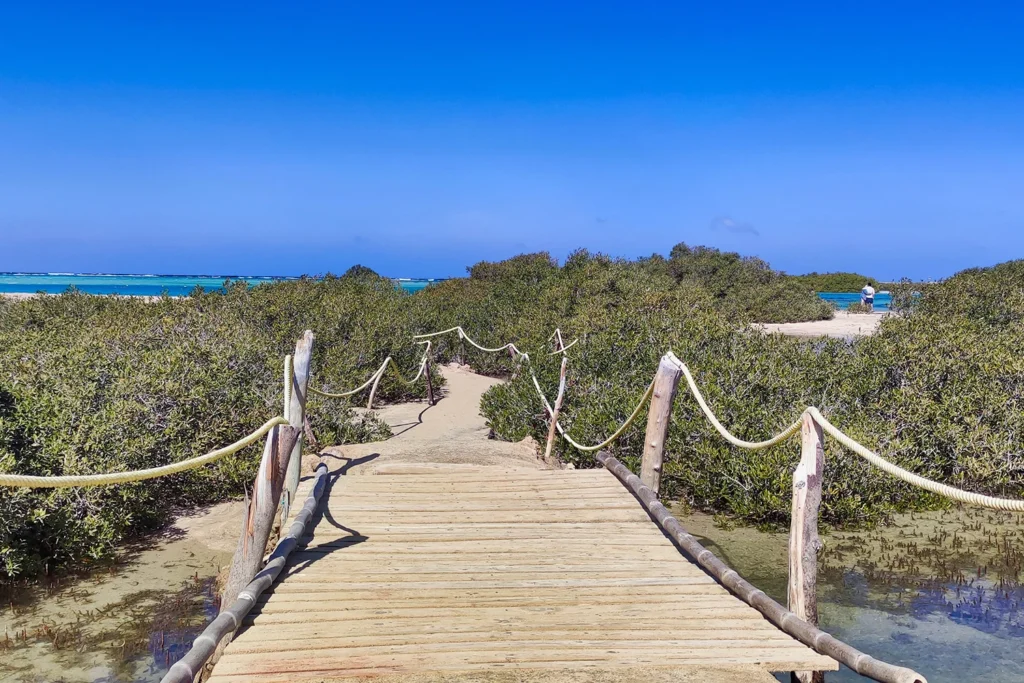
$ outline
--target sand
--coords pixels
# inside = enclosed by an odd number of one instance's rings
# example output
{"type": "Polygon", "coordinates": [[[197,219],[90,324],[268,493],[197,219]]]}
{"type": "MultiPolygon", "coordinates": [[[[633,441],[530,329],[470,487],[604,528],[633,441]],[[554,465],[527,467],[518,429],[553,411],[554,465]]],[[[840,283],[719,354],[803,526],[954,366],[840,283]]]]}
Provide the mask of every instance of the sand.
{"type": "Polygon", "coordinates": [[[872,335],[876,332],[883,318],[889,314],[883,313],[851,314],[845,311],[836,311],[834,318],[829,320],[793,323],[769,324],[759,324],[754,326],[768,333],[780,333],[785,335],[805,338],[824,337],[849,338],[872,335]]]}
{"type": "Polygon", "coordinates": [[[108,680],[159,681],[160,673],[151,669],[154,658],[176,658],[191,639],[173,626],[162,626],[176,614],[192,614],[194,620],[202,614],[200,593],[210,590],[207,584],[231,559],[240,528],[244,503],[232,501],[181,514],[170,527],[126,547],[116,567],[81,579],[68,578],[51,587],[40,585],[21,590],[0,612],[1,640],[27,630],[31,642],[17,645],[0,655],[0,680],[55,681],[85,681],[108,680]],[[63,641],[58,647],[50,641],[59,634],[63,641]],[[123,660],[119,653],[129,648],[123,660]]]}
{"type": "Polygon", "coordinates": [[[326,448],[321,455],[332,469],[351,460],[364,463],[353,467],[347,473],[373,473],[376,467],[393,463],[453,463],[523,467],[548,468],[555,465],[545,463],[531,438],[515,444],[490,438],[490,431],[479,411],[480,399],[484,392],[501,380],[476,374],[465,367],[452,364],[439,369],[447,381],[435,406],[427,406],[426,402],[414,402],[387,406],[374,412],[391,426],[394,435],[386,441],[326,448]]]}

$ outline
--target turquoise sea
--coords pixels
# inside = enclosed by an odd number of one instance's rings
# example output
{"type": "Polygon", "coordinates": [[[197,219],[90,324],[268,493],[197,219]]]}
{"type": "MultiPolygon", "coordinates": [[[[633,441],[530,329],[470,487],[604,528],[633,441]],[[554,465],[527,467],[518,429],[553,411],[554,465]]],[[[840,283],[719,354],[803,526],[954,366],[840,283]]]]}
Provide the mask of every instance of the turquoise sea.
{"type": "MultiPolygon", "coordinates": [[[[72,287],[89,294],[113,294],[137,296],[159,296],[165,292],[171,296],[186,296],[197,286],[209,291],[221,289],[225,279],[243,280],[252,285],[268,282],[282,281],[298,278],[287,276],[224,275],[148,275],[114,274],[38,273],[0,273],[0,293],[61,293],[72,287]]],[[[820,298],[835,304],[841,310],[860,300],[859,292],[845,293],[819,293],[820,298]]],[[[423,278],[394,278],[396,285],[408,292],[414,292],[443,279],[423,278]]],[[[891,298],[888,293],[879,293],[875,300],[875,311],[887,311],[891,298]]]]}
{"type": "MultiPolygon", "coordinates": [[[[856,292],[844,293],[819,293],[819,297],[834,304],[839,310],[845,310],[849,305],[860,301],[860,293],[856,292]]],[[[892,296],[888,293],[877,293],[874,302],[874,310],[879,312],[884,311],[888,311],[892,296]]]]}
{"type": "MultiPolygon", "coordinates": [[[[72,287],[90,294],[116,294],[130,296],[158,296],[166,292],[169,296],[183,296],[188,294],[197,286],[209,291],[221,289],[226,279],[247,281],[250,285],[271,282],[298,279],[294,277],[280,276],[158,275],[50,273],[0,273],[0,293],[61,293],[72,287]]],[[[396,285],[409,292],[417,291],[441,279],[396,278],[396,285]]]]}

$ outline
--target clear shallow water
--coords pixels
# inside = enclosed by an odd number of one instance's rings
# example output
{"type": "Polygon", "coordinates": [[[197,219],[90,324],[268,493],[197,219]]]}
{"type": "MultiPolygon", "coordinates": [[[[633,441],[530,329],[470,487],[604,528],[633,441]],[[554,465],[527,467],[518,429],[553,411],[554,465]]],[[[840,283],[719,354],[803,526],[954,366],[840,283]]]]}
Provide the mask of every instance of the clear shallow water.
{"type": "Polygon", "coordinates": [[[213,508],[224,509],[223,519],[201,512],[190,514],[168,529],[128,546],[119,561],[71,576],[46,579],[37,584],[0,586],[0,681],[22,683],[158,683],[169,667],[189,650],[193,640],[218,613],[219,603],[213,587],[216,574],[231,561],[233,542],[221,540],[215,549],[195,528],[208,524],[207,536],[226,536],[236,524],[241,506],[230,504],[213,508]]]}
{"type": "MultiPolygon", "coordinates": [[[[186,296],[198,286],[208,291],[221,290],[225,279],[245,281],[251,285],[296,279],[291,277],[265,276],[155,275],[82,274],[60,273],[0,273],[0,293],[62,293],[72,286],[85,293],[102,295],[117,294],[127,296],[159,296],[165,292],[171,296],[186,296]]],[[[409,292],[418,291],[438,280],[401,278],[395,280],[396,285],[409,292]]]]}
{"type": "MultiPolygon", "coordinates": [[[[838,293],[826,292],[822,292],[817,295],[826,301],[834,304],[839,310],[845,310],[851,304],[860,302],[860,292],[844,292],[838,293]]],[[[891,300],[891,294],[876,293],[874,304],[874,310],[879,312],[884,311],[888,311],[891,300]]]]}
{"type": "MultiPolygon", "coordinates": [[[[868,531],[836,532],[823,536],[825,547],[819,558],[819,616],[821,628],[875,658],[915,669],[933,683],[959,683],[963,681],[985,681],[989,683],[1024,683],[1024,589],[1020,582],[1024,550],[1024,516],[971,509],[958,509],[941,512],[897,516],[891,526],[868,531]]],[[[787,533],[764,533],[751,528],[720,528],[706,515],[679,515],[680,522],[709,548],[752,583],[783,604],[786,597],[787,533]]],[[[826,675],[828,681],[850,683],[867,680],[846,669],[826,675]]]]}

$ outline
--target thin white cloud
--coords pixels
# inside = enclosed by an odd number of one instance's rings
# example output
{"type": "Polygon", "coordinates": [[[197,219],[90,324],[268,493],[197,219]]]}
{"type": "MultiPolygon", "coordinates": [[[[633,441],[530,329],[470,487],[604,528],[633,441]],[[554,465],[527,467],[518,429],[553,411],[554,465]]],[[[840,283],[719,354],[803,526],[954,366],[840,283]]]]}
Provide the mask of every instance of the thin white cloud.
{"type": "Polygon", "coordinates": [[[759,231],[750,223],[736,221],[732,218],[727,216],[718,216],[711,221],[710,228],[713,231],[721,231],[730,232],[736,234],[747,234],[759,236],[759,231]]]}

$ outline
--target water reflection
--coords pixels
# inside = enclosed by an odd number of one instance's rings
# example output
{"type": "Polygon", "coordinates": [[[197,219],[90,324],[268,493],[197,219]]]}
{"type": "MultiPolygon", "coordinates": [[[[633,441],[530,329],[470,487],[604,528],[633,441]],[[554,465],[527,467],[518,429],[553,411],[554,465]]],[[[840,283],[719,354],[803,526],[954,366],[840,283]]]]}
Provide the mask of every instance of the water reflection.
{"type": "MultiPolygon", "coordinates": [[[[131,593],[100,608],[76,610],[61,620],[49,616],[36,620],[31,609],[17,613],[19,627],[13,634],[8,631],[0,645],[4,663],[0,667],[1,680],[33,682],[56,681],[66,682],[87,680],[99,683],[158,681],[173,663],[187,652],[193,640],[219,610],[213,579],[195,577],[176,590],[145,590],[131,593]]],[[[62,599],[74,599],[73,595],[61,594],[62,599]]]]}
{"type": "MultiPolygon", "coordinates": [[[[1020,515],[971,509],[957,509],[932,513],[897,516],[892,525],[868,531],[835,532],[824,537],[825,548],[819,557],[819,609],[822,628],[873,656],[918,670],[932,683],[969,681],[1024,682],[1024,613],[1021,609],[1024,591],[1019,578],[1024,557],[1024,520],[1020,515]]],[[[679,520],[739,572],[784,604],[786,577],[786,534],[760,532],[749,528],[728,529],[704,515],[688,515],[679,520]]],[[[833,681],[864,681],[848,669],[828,676],[833,681]]]]}
{"type": "Polygon", "coordinates": [[[170,665],[186,652],[194,638],[219,611],[213,580],[230,558],[230,541],[218,541],[238,522],[238,506],[233,502],[180,516],[173,527],[128,546],[117,562],[76,576],[64,576],[41,584],[5,586],[0,593],[0,680],[15,682],[113,683],[159,681],[170,665]]]}

